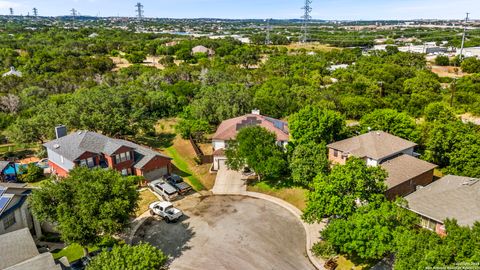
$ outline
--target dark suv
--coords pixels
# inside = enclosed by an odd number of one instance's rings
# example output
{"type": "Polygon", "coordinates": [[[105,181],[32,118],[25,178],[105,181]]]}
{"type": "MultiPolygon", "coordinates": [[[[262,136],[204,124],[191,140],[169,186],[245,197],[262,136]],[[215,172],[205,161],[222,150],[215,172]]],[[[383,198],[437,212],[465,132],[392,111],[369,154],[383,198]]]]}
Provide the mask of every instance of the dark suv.
{"type": "Polygon", "coordinates": [[[175,174],[171,174],[173,175],[167,176],[165,177],[166,181],[177,189],[179,194],[185,194],[192,190],[191,186],[186,183],[181,177],[175,174]]]}

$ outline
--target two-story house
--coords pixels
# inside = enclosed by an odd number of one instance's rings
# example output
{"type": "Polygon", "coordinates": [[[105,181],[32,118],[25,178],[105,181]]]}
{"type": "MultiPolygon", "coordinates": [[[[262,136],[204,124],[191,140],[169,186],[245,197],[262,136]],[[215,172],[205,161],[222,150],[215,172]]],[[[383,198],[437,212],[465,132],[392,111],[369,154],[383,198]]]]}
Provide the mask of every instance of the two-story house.
{"type": "Polygon", "coordinates": [[[171,173],[172,167],[171,162],[171,158],[153,150],[125,140],[113,139],[98,133],[87,131],[79,131],[66,135],[66,129],[63,125],[56,128],[57,139],[51,141],[44,144],[47,149],[49,164],[52,174],[62,177],[67,176],[69,171],[78,166],[109,168],[114,169],[122,173],[122,175],[133,175],[144,176],[147,181],[154,180],[171,173]]]}
{"type": "Polygon", "coordinates": [[[277,144],[284,147],[288,144],[289,136],[288,123],[280,120],[261,115],[259,110],[253,110],[251,114],[246,115],[226,120],[221,123],[212,138],[212,146],[214,151],[213,156],[214,154],[213,170],[216,171],[225,166],[226,157],[225,156],[224,150],[228,145],[228,141],[235,139],[238,132],[245,127],[256,126],[260,126],[275,134],[276,136],[277,144]]]}
{"type": "Polygon", "coordinates": [[[429,184],[433,181],[433,174],[434,170],[437,166],[417,158],[414,149],[417,144],[382,131],[373,131],[368,133],[357,136],[344,140],[332,143],[327,146],[329,150],[328,155],[331,162],[337,164],[345,164],[348,157],[352,156],[364,159],[368,166],[379,166],[386,170],[388,174],[386,181],[388,189],[386,192],[386,197],[392,199],[398,196],[404,196],[413,192],[420,186],[425,186],[429,184]]]}

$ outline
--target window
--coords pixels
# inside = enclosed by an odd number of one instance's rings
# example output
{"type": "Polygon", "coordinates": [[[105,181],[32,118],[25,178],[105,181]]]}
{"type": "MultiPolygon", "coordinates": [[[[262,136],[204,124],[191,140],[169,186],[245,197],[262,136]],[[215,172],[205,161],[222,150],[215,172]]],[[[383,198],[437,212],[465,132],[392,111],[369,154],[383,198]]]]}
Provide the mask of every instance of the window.
{"type": "Polygon", "coordinates": [[[60,156],[60,159],[61,163],[64,163],[64,157],[62,156],[60,156]]]}
{"type": "Polygon", "coordinates": [[[120,157],[120,155],[116,155],[115,158],[115,163],[117,164],[121,162],[120,157]]]}
{"type": "Polygon", "coordinates": [[[115,159],[117,164],[123,162],[124,162],[131,159],[131,155],[130,152],[126,152],[119,154],[115,156],[115,159]]]}
{"type": "Polygon", "coordinates": [[[127,161],[128,160],[132,159],[131,158],[130,152],[126,152],[127,161]]]}
{"type": "Polygon", "coordinates": [[[334,157],[338,157],[338,150],[334,150],[334,157]]]}
{"type": "Polygon", "coordinates": [[[93,157],[91,157],[87,159],[86,162],[88,166],[89,168],[90,166],[90,168],[95,166],[93,157]]]}
{"type": "Polygon", "coordinates": [[[86,160],[80,160],[79,164],[81,165],[79,166],[87,166],[87,164],[86,160]]]}
{"type": "Polygon", "coordinates": [[[128,174],[128,170],[126,169],[122,169],[121,173],[123,176],[127,176],[128,174]]]}
{"type": "Polygon", "coordinates": [[[420,225],[424,228],[434,231],[435,231],[436,225],[437,224],[433,221],[427,218],[423,217],[421,219],[421,223],[420,225]]]}
{"type": "Polygon", "coordinates": [[[3,220],[4,229],[6,229],[14,225],[16,222],[14,213],[13,213],[9,215],[3,220]]]}

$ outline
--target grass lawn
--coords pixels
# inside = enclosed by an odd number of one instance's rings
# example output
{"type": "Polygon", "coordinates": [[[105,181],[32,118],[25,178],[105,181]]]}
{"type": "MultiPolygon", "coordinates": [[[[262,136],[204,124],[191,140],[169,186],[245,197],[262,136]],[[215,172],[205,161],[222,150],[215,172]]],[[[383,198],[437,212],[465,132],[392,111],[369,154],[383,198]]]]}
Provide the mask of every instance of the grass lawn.
{"type": "Polygon", "coordinates": [[[201,182],[192,172],[189,165],[182,155],[181,156],[175,147],[176,146],[172,146],[166,149],[166,151],[169,156],[173,158],[173,163],[176,167],[176,168],[182,172],[178,174],[185,178],[195,191],[198,191],[206,189],[205,188],[201,182]]]}
{"type": "Polygon", "coordinates": [[[336,269],[339,270],[357,270],[370,269],[371,266],[364,265],[358,266],[354,264],[354,263],[343,256],[339,256],[337,260],[338,265],[336,269]]]}
{"type": "Polygon", "coordinates": [[[145,189],[141,191],[140,192],[140,198],[138,204],[139,207],[135,213],[136,218],[137,217],[147,211],[150,204],[156,201],[158,201],[158,199],[149,189],[145,189]]]}
{"type": "Polygon", "coordinates": [[[262,193],[276,197],[281,199],[293,205],[299,209],[302,210],[306,207],[306,196],[307,190],[299,187],[293,187],[277,188],[266,182],[261,181],[249,186],[248,185],[247,190],[249,191],[262,193]]]}
{"type": "MultiPolygon", "coordinates": [[[[72,244],[60,250],[55,250],[51,252],[54,258],[54,259],[58,259],[64,256],[66,256],[69,262],[72,262],[77,260],[83,257],[83,249],[80,245],[76,244],[72,244]]],[[[93,247],[89,248],[89,252],[91,252],[95,251],[99,249],[98,247],[93,247]]]]}

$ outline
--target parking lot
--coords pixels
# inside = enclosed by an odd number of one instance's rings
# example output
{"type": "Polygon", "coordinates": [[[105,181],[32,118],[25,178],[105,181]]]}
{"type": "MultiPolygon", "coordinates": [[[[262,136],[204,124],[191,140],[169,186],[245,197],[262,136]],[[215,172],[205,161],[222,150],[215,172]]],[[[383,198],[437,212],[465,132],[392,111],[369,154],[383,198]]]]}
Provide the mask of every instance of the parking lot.
{"type": "Polygon", "coordinates": [[[170,224],[156,218],[150,218],[139,228],[132,242],[146,241],[161,249],[172,258],[170,268],[183,270],[192,269],[231,269],[235,270],[256,269],[273,269],[277,270],[304,269],[314,269],[307,258],[305,248],[305,231],[300,222],[289,212],[280,206],[263,200],[238,196],[190,196],[174,204],[179,208],[184,211],[185,215],[178,223],[170,224]]]}

